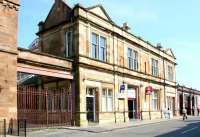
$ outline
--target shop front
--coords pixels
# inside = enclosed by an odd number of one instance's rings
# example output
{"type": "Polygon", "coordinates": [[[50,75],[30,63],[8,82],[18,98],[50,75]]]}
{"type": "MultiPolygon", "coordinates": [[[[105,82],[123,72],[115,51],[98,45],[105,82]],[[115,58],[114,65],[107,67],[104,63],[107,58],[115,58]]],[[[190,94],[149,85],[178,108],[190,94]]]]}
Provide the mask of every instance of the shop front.
{"type": "Polygon", "coordinates": [[[138,108],[137,92],[137,87],[129,85],[128,84],[127,96],[128,100],[127,98],[128,102],[128,115],[129,119],[138,119],[139,117],[139,113],[137,108],[138,108]]]}

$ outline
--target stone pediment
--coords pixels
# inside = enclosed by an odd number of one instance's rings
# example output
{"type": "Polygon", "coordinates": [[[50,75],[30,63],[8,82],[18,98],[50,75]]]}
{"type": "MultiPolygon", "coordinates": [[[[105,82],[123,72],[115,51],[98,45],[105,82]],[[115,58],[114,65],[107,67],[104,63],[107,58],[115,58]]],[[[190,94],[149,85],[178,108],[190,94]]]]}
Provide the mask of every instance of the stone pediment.
{"type": "Polygon", "coordinates": [[[172,49],[169,48],[165,50],[165,53],[173,57],[174,59],[175,57],[175,56],[172,50],[172,49]]]}
{"type": "Polygon", "coordinates": [[[103,7],[102,5],[98,5],[91,7],[87,8],[87,10],[102,18],[108,21],[113,22],[109,16],[106,11],[103,7]]]}

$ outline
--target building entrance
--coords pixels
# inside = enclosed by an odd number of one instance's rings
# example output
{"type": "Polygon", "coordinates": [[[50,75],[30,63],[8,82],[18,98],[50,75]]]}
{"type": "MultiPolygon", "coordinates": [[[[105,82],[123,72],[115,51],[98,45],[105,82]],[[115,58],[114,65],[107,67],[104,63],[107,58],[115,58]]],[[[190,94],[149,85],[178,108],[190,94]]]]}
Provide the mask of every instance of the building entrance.
{"type": "Polygon", "coordinates": [[[87,118],[88,122],[95,122],[96,120],[96,112],[95,103],[96,105],[95,101],[96,103],[95,96],[95,90],[96,92],[95,88],[87,88],[86,94],[87,92],[86,99],[86,104],[87,118]]]}
{"type": "Polygon", "coordinates": [[[133,119],[137,118],[136,115],[137,114],[136,111],[137,110],[136,103],[136,99],[129,99],[128,102],[129,118],[129,119],[133,119]]]}

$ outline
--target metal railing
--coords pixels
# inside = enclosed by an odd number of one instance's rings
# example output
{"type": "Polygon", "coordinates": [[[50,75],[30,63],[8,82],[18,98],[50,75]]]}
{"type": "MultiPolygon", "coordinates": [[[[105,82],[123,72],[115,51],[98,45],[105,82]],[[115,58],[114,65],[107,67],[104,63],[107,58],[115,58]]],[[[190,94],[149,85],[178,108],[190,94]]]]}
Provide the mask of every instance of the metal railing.
{"type": "Polygon", "coordinates": [[[0,120],[0,137],[6,137],[6,119],[2,119],[4,120],[0,120]]]}

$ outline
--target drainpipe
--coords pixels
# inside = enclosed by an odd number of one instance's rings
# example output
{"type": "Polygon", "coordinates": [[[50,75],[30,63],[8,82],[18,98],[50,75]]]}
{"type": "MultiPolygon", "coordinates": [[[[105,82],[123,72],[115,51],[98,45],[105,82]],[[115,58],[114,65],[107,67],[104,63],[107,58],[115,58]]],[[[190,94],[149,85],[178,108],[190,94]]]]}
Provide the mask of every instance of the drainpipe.
{"type": "MultiPolygon", "coordinates": [[[[113,66],[114,74],[113,72],[114,76],[114,113],[115,119],[115,123],[117,123],[116,116],[116,93],[115,88],[116,84],[115,83],[116,78],[115,74],[116,76],[115,67],[115,52],[114,50],[113,57],[113,66]]],[[[115,38],[114,37],[114,33],[113,36],[113,51],[114,49],[114,44],[115,46],[114,42],[115,38]]]]}
{"type": "Polygon", "coordinates": [[[163,66],[164,80],[164,107],[166,108],[167,107],[166,102],[166,86],[165,88],[166,82],[166,78],[165,71],[166,73],[165,69],[165,65],[164,56],[163,57],[163,66]]]}

